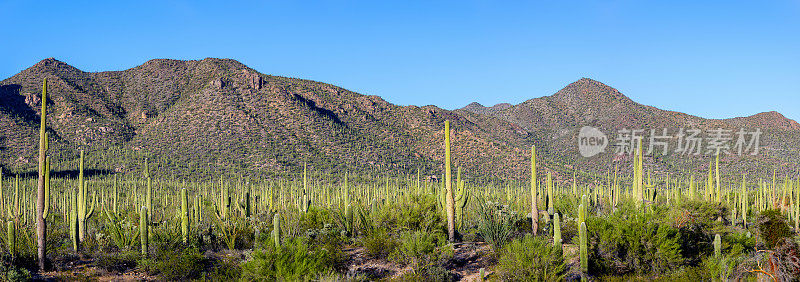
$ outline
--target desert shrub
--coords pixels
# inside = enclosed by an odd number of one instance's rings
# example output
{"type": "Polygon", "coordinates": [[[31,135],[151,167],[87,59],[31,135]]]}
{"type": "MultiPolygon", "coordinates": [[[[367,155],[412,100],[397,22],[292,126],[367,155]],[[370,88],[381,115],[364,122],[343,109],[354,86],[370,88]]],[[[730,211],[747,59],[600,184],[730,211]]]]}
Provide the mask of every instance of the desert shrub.
{"type": "MultiPolygon", "coordinates": [[[[213,216],[214,228],[210,229],[212,231],[215,238],[223,243],[225,248],[231,250],[241,248],[252,247],[254,232],[252,228],[245,219],[237,217],[229,217],[223,220],[215,216],[213,216]]],[[[169,232],[173,232],[173,237],[168,237],[171,239],[163,240],[165,244],[182,245],[180,230],[178,228],[169,229],[169,232]]],[[[172,225],[178,227],[181,226],[176,223],[172,225]]]]}
{"type": "Polygon", "coordinates": [[[126,251],[122,252],[113,252],[101,255],[96,259],[95,263],[97,267],[106,271],[111,272],[123,272],[129,269],[135,268],[137,265],[137,261],[140,255],[138,252],[132,251],[126,251]]]}
{"type": "Polygon", "coordinates": [[[453,256],[453,250],[447,243],[445,236],[442,234],[432,234],[420,231],[414,231],[412,232],[404,232],[401,236],[401,242],[392,256],[392,260],[402,264],[411,266],[412,271],[403,275],[399,280],[408,281],[451,281],[453,278],[451,273],[441,266],[453,256]]]}
{"type": "Polygon", "coordinates": [[[325,225],[329,223],[334,222],[333,217],[329,211],[325,209],[319,208],[312,205],[307,212],[301,213],[300,218],[300,224],[299,228],[302,230],[317,229],[322,229],[325,225]]]}
{"type": "Polygon", "coordinates": [[[396,239],[392,236],[384,229],[378,229],[373,232],[367,235],[361,239],[361,242],[366,251],[369,256],[376,258],[385,258],[394,251],[397,246],[396,239]]]}
{"type": "Polygon", "coordinates": [[[0,280],[5,281],[31,281],[32,279],[31,272],[28,270],[19,266],[11,265],[0,264],[0,280]]]}
{"type": "Polygon", "coordinates": [[[514,229],[514,223],[518,217],[516,213],[512,211],[505,205],[495,202],[478,200],[478,230],[483,240],[491,245],[493,250],[498,251],[504,243],[508,241],[511,236],[514,229]]]}
{"type": "Polygon", "coordinates": [[[564,278],[566,271],[566,266],[561,249],[553,245],[543,238],[528,235],[520,239],[516,239],[505,245],[500,251],[496,271],[500,280],[505,281],[558,281],[564,278]]]}
{"type": "Polygon", "coordinates": [[[574,244],[578,242],[571,239],[578,237],[578,228],[577,219],[573,218],[566,219],[562,218],[561,220],[561,224],[562,244],[574,244]]]}
{"type": "MultiPolygon", "coordinates": [[[[577,218],[578,216],[577,212],[579,203],[580,197],[573,196],[571,195],[564,195],[554,198],[554,211],[560,214],[562,218],[570,217],[577,218]]],[[[547,207],[546,205],[543,207],[538,207],[546,211],[547,207]]]]}
{"type": "Polygon", "coordinates": [[[731,214],[726,206],[721,203],[719,203],[708,201],[686,201],[681,204],[678,211],[686,215],[687,222],[697,224],[713,231],[717,231],[716,229],[724,226],[724,221],[718,220],[721,218],[723,219],[731,214]]]}
{"type": "Polygon", "coordinates": [[[789,238],[792,233],[785,218],[779,210],[773,210],[764,211],[759,215],[757,223],[758,225],[759,234],[763,241],[769,249],[775,248],[779,242],[780,242],[785,238],[789,238]]]}
{"type": "Polygon", "coordinates": [[[154,275],[158,275],[163,279],[169,281],[195,279],[201,276],[207,261],[196,249],[190,248],[181,249],[162,249],[149,258],[143,259],[138,262],[140,268],[144,269],[148,273],[154,275]]]}
{"type": "Polygon", "coordinates": [[[396,261],[403,264],[410,265],[415,271],[424,269],[442,264],[453,255],[453,251],[449,246],[444,235],[438,234],[432,234],[420,231],[414,231],[412,232],[404,232],[401,236],[401,242],[392,255],[392,260],[396,261]]]}
{"type": "MultiPolygon", "coordinates": [[[[166,220],[156,223],[151,223],[150,230],[150,248],[154,250],[171,250],[180,249],[183,247],[182,236],[180,229],[180,223],[176,220],[166,220]]],[[[136,239],[134,244],[138,246],[139,239],[136,239]]]]}
{"type": "Polygon", "coordinates": [[[342,251],[342,247],[345,242],[347,242],[347,238],[343,234],[339,228],[331,224],[326,224],[321,230],[309,230],[308,242],[312,248],[325,250],[331,259],[331,262],[336,264],[330,266],[335,269],[342,269],[345,255],[342,251]]]}
{"type": "Polygon", "coordinates": [[[286,241],[280,248],[270,247],[263,250],[254,251],[252,259],[242,263],[242,275],[241,279],[244,281],[276,281],[278,280],[287,281],[310,280],[318,275],[332,270],[332,266],[339,264],[336,257],[332,257],[327,249],[313,247],[299,238],[286,241]]]}
{"type": "Polygon", "coordinates": [[[755,236],[749,235],[746,233],[737,232],[733,232],[722,236],[722,244],[723,252],[738,255],[740,255],[748,250],[753,250],[755,247],[755,236]]]}
{"type": "Polygon", "coordinates": [[[743,250],[741,245],[736,244],[731,248],[729,252],[725,253],[719,258],[712,256],[707,257],[703,260],[701,265],[704,276],[709,278],[708,280],[714,280],[718,279],[722,281],[730,281],[736,274],[737,266],[743,262],[745,258],[742,254],[743,250]]]}
{"type": "Polygon", "coordinates": [[[682,203],[678,208],[674,209],[666,218],[673,221],[672,225],[679,229],[681,237],[681,254],[687,264],[692,265],[697,265],[701,262],[704,255],[714,251],[710,243],[713,238],[714,234],[719,234],[724,235],[730,232],[724,221],[717,220],[727,214],[726,207],[719,203],[700,201],[693,201],[689,200],[682,203]]]}
{"type": "Polygon", "coordinates": [[[608,273],[623,274],[633,272],[638,274],[657,273],[667,273],[681,264],[683,260],[681,255],[680,234],[678,229],[662,221],[666,218],[666,210],[654,206],[651,211],[644,211],[634,205],[623,205],[619,209],[606,218],[594,217],[587,218],[587,228],[592,246],[590,246],[590,272],[598,274],[608,273]]]}
{"type": "Polygon", "coordinates": [[[449,271],[443,267],[439,266],[434,266],[423,269],[407,272],[401,276],[391,280],[394,281],[433,281],[446,282],[455,280],[453,274],[449,271]]]}
{"type": "Polygon", "coordinates": [[[774,266],[774,274],[780,280],[790,281],[790,279],[797,279],[800,275],[800,246],[794,241],[788,238],[784,238],[776,244],[773,252],[768,256],[769,264],[774,266]]]}
{"type": "Polygon", "coordinates": [[[431,195],[425,194],[423,195],[413,195],[408,202],[402,203],[402,206],[397,206],[392,209],[397,212],[393,222],[397,231],[421,231],[429,233],[437,233],[444,234],[445,226],[445,222],[440,213],[436,207],[436,199],[431,195]]]}
{"type": "Polygon", "coordinates": [[[202,276],[202,280],[219,281],[233,281],[237,280],[241,277],[242,271],[238,259],[230,257],[218,260],[215,260],[205,271],[202,276]]]}

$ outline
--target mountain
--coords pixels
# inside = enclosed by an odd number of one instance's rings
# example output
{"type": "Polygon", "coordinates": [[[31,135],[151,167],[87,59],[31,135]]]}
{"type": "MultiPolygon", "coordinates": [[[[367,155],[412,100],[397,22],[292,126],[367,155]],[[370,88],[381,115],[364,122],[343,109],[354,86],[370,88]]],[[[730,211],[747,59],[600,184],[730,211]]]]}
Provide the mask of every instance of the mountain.
{"type": "Polygon", "coordinates": [[[30,167],[35,161],[42,79],[48,78],[48,124],[55,162],[70,166],[80,150],[90,151],[89,161],[93,166],[120,171],[140,171],[145,158],[152,158],[158,172],[187,175],[250,171],[271,172],[301,171],[305,162],[317,170],[341,170],[413,172],[419,167],[426,173],[438,173],[442,168],[444,120],[450,120],[454,129],[454,161],[471,172],[495,170],[492,176],[507,177],[517,173],[517,162],[524,162],[524,149],[532,142],[527,133],[500,119],[462,115],[433,106],[396,106],[376,96],[362,95],[328,84],[313,81],[262,74],[234,60],[209,58],[195,61],[156,59],[127,70],[91,73],[82,71],[50,57],[0,83],[0,124],[3,133],[0,137],[0,163],[8,167],[30,167]]]}
{"type": "MultiPolygon", "coordinates": [[[[689,170],[700,172],[708,169],[708,161],[714,155],[703,152],[699,156],[678,154],[674,152],[679,144],[677,136],[680,130],[699,129],[706,145],[714,137],[713,132],[718,129],[725,130],[731,139],[728,143],[733,154],[723,155],[721,162],[728,172],[755,174],[763,174],[775,167],[783,171],[796,171],[800,138],[800,124],[776,112],[762,113],[751,116],[720,120],[708,119],[677,112],[664,110],[637,103],[610,86],[588,78],[583,78],[568,85],[551,96],[531,99],[516,105],[486,108],[477,103],[473,103],[459,110],[499,118],[520,126],[535,136],[545,141],[543,145],[550,153],[567,162],[575,163],[580,167],[605,169],[609,167],[629,165],[630,158],[616,156],[614,146],[605,149],[611,154],[601,154],[593,158],[581,158],[578,152],[578,132],[581,127],[588,126],[598,128],[608,136],[610,145],[615,145],[621,130],[644,130],[638,134],[644,137],[643,143],[645,152],[649,150],[649,139],[654,129],[657,137],[663,135],[663,130],[667,129],[669,154],[658,153],[663,148],[654,146],[654,153],[646,158],[651,170],[667,172],[689,170]],[[761,150],[757,156],[748,156],[745,151],[740,157],[734,147],[739,129],[749,133],[759,129],[762,133],[759,138],[761,150]]],[[[750,141],[750,135],[745,135],[745,141],[750,141]]]]}
{"type": "MultiPolygon", "coordinates": [[[[465,175],[511,179],[528,178],[530,146],[537,145],[542,171],[552,171],[557,179],[569,178],[574,168],[593,173],[582,176],[603,175],[615,167],[627,171],[631,158],[613,155],[610,148],[598,156],[583,158],[578,154],[577,133],[582,126],[594,126],[607,133],[613,143],[615,131],[623,129],[699,128],[705,130],[720,128],[730,130],[759,128],[763,131],[762,152],[756,156],[725,156],[720,162],[725,173],[768,174],[774,168],[789,171],[797,168],[800,125],[774,112],[733,119],[712,120],[638,104],[613,88],[588,78],[580,79],[554,94],[515,105],[503,103],[488,108],[477,103],[452,111],[432,106],[397,106],[376,96],[362,95],[327,83],[263,74],[235,60],[210,58],[190,61],[159,59],[122,71],[86,72],[49,57],[0,83],[0,166],[19,171],[30,171],[35,168],[42,79],[48,79],[48,130],[51,141],[51,154],[55,170],[74,170],[80,149],[88,152],[87,164],[92,169],[123,172],[139,172],[148,158],[155,173],[170,176],[206,177],[222,174],[263,174],[300,172],[306,162],[315,171],[349,171],[361,173],[415,173],[418,167],[426,175],[436,175],[442,172],[444,120],[452,121],[454,163],[464,168],[465,175]]],[[[648,169],[658,173],[692,171],[703,172],[708,166],[709,156],[652,155],[646,158],[648,169]]]]}

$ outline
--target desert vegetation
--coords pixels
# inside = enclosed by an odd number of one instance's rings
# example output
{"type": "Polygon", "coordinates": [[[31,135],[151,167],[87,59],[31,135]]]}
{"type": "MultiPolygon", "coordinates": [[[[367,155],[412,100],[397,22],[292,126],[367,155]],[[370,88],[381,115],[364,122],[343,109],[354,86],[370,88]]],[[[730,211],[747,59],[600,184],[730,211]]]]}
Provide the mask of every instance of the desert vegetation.
{"type": "Polygon", "coordinates": [[[76,167],[49,163],[48,135],[45,127],[46,103],[42,103],[38,179],[17,171],[0,171],[0,209],[6,229],[2,241],[0,276],[6,280],[47,279],[96,279],[103,275],[133,275],[129,279],[243,281],[359,281],[372,280],[433,281],[472,280],[477,281],[636,280],[695,280],[792,281],[800,277],[800,256],[798,252],[798,227],[800,216],[800,182],[789,175],[720,175],[717,158],[710,160],[707,174],[654,176],[645,166],[640,146],[630,166],[587,181],[555,181],[549,171],[542,169],[535,147],[530,149],[530,169],[527,181],[485,181],[478,178],[468,179],[450,154],[460,146],[452,141],[449,121],[444,124],[442,143],[445,148],[443,176],[432,178],[418,173],[376,174],[343,171],[339,173],[317,173],[305,166],[302,171],[270,177],[224,176],[201,180],[154,177],[149,159],[141,159],[141,172],[87,174],[86,157],[82,152],[76,167]],[[54,170],[77,170],[77,177],[51,175],[54,170]]]}

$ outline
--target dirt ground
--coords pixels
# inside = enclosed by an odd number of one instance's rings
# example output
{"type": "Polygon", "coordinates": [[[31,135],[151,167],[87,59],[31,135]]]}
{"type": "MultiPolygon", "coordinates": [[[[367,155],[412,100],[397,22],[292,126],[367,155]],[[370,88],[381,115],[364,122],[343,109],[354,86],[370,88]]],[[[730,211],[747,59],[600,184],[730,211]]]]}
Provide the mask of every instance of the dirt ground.
{"type": "MultiPolygon", "coordinates": [[[[93,266],[93,261],[88,259],[71,262],[67,269],[42,273],[33,278],[37,280],[44,281],[161,281],[158,276],[150,276],[140,271],[132,270],[121,273],[108,272],[93,266]]],[[[486,268],[486,275],[491,275],[489,268],[494,262],[489,255],[491,251],[489,246],[484,243],[458,243],[454,245],[454,256],[444,267],[453,272],[459,281],[478,281],[480,268],[486,268]]],[[[362,275],[374,280],[401,276],[412,269],[408,267],[404,267],[390,261],[371,258],[366,255],[363,247],[351,247],[343,250],[348,257],[347,266],[347,272],[348,276],[362,275]]]]}

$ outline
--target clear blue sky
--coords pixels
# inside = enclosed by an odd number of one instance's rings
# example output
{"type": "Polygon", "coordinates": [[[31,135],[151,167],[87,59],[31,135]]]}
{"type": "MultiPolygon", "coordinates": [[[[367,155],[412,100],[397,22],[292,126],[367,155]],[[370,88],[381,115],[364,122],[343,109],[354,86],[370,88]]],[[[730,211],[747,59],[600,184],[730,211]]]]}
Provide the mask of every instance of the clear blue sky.
{"type": "Polygon", "coordinates": [[[37,1],[0,0],[0,79],[4,79],[44,58],[54,57],[86,71],[119,70],[133,67],[153,58],[200,59],[207,57],[234,58],[266,74],[304,78],[331,83],[360,93],[378,95],[391,102],[404,105],[437,105],[451,110],[476,101],[488,106],[501,102],[515,103],[551,94],[580,77],[589,77],[613,86],[640,103],[711,118],[725,118],[775,110],[800,121],[800,0],[780,1],[604,1],[352,1],[265,1],[220,3],[195,1],[60,1],[47,4],[37,1]]]}

